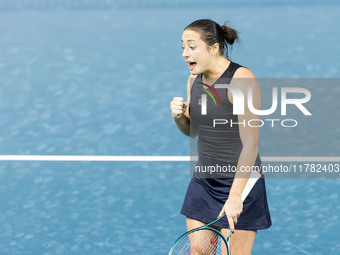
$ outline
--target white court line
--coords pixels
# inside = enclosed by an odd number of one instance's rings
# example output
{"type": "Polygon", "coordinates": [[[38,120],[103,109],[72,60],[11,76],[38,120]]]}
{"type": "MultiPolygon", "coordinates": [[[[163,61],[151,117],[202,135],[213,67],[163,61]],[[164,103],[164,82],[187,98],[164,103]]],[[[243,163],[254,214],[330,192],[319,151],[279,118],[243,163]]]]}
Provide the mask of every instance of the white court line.
{"type": "MultiPolygon", "coordinates": [[[[0,161],[122,161],[185,161],[193,161],[197,160],[197,156],[133,156],[110,156],[88,155],[90,156],[82,155],[0,155],[0,161]]],[[[315,157],[311,156],[301,157],[293,157],[287,156],[283,157],[279,156],[264,156],[260,158],[264,162],[340,162],[340,157],[315,157]]]]}
{"type": "MultiPolygon", "coordinates": [[[[91,155],[87,156],[81,155],[0,155],[0,161],[191,161],[189,160],[196,161],[198,157],[196,156],[97,156],[91,155]]],[[[265,157],[261,157],[262,161],[269,162],[340,162],[340,157],[265,157]]],[[[258,172],[252,172],[251,177],[248,181],[243,191],[242,196],[243,201],[252,188],[260,177],[258,172]]]]}
{"type": "Polygon", "coordinates": [[[91,155],[87,156],[83,155],[0,155],[0,161],[190,161],[190,156],[107,156],[91,155]]]}

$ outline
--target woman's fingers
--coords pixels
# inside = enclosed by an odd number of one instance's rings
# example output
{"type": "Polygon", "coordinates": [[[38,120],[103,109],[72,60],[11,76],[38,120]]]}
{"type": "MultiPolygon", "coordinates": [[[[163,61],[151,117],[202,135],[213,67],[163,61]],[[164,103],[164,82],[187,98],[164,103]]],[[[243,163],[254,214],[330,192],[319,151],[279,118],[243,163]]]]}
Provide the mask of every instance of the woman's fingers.
{"type": "Polygon", "coordinates": [[[171,107],[174,108],[182,109],[185,105],[184,99],[182,98],[174,98],[170,103],[171,107]]]}
{"type": "Polygon", "coordinates": [[[228,212],[225,211],[225,207],[223,207],[219,214],[217,218],[221,217],[225,212],[228,221],[231,232],[234,233],[235,229],[235,225],[237,224],[238,220],[238,218],[240,214],[236,213],[228,212]]]}
{"type": "Polygon", "coordinates": [[[238,218],[237,217],[233,217],[234,224],[236,225],[238,221],[238,218]]]}
{"type": "Polygon", "coordinates": [[[187,106],[187,102],[185,102],[183,98],[179,97],[174,97],[174,98],[170,103],[170,107],[172,112],[172,116],[175,118],[181,118],[185,111],[187,106]]]}
{"type": "Polygon", "coordinates": [[[224,213],[224,207],[223,207],[219,214],[217,218],[221,217],[224,213]]]}
{"type": "Polygon", "coordinates": [[[232,217],[227,215],[227,217],[229,225],[231,232],[232,233],[234,233],[235,229],[234,225],[234,221],[232,217]]]}
{"type": "Polygon", "coordinates": [[[236,213],[229,212],[229,213],[226,212],[227,217],[230,229],[232,233],[234,233],[235,227],[236,223],[237,225],[238,219],[238,218],[240,214],[236,213]]]}

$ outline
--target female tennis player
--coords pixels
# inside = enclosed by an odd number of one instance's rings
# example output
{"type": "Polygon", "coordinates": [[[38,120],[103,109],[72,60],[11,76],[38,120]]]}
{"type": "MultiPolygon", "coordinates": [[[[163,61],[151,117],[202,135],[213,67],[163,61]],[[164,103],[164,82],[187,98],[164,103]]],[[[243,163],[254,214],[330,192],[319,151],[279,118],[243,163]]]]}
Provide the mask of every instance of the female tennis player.
{"type": "Polygon", "coordinates": [[[212,20],[203,19],[195,21],[186,27],[182,35],[183,56],[188,65],[190,73],[187,85],[187,102],[181,97],[175,97],[170,104],[172,115],[179,130],[190,137],[198,136],[197,144],[198,154],[198,160],[194,174],[189,184],[181,212],[186,216],[187,230],[202,226],[214,220],[225,213],[227,215],[213,226],[227,238],[228,228],[231,228],[230,249],[232,255],[243,255],[251,253],[257,230],[269,228],[272,224],[267,202],[264,178],[258,179],[243,203],[241,195],[250,175],[249,169],[261,166],[261,160],[258,153],[259,129],[255,124],[249,125],[247,121],[260,118],[248,109],[247,103],[244,104],[244,114],[233,115],[233,95],[231,89],[219,88],[216,84],[227,84],[241,90],[244,96],[244,102],[248,102],[248,89],[252,89],[252,99],[255,109],[261,109],[260,89],[254,74],[247,68],[229,60],[228,51],[238,38],[238,32],[225,24],[221,26],[212,20]],[[217,164],[220,168],[230,166],[227,172],[211,174],[198,169],[206,169],[213,166],[218,169],[217,164]],[[223,119],[222,124],[216,125],[216,119],[223,119]]]}

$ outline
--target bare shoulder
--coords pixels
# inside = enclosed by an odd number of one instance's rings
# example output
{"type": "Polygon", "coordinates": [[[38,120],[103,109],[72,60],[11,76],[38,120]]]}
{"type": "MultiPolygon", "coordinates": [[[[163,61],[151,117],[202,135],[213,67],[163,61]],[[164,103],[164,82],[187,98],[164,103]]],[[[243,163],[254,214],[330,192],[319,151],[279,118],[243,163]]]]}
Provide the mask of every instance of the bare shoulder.
{"type": "Polygon", "coordinates": [[[190,89],[194,82],[197,76],[197,75],[190,74],[188,78],[187,88],[190,89]]]}
{"type": "Polygon", "coordinates": [[[231,82],[231,85],[239,87],[242,89],[243,89],[254,88],[252,89],[258,88],[258,84],[255,76],[252,71],[247,68],[243,67],[241,67],[236,70],[236,71],[231,82]]]}
{"type": "Polygon", "coordinates": [[[252,71],[245,67],[241,67],[237,69],[233,77],[234,78],[255,78],[255,76],[252,71]]]}
{"type": "MultiPolygon", "coordinates": [[[[187,102],[188,106],[189,106],[191,94],[191,88],[197,76],[198,75],[194,75],[190,74],[188,79],[187,86],[187,102]]],[[[185,116],[190,120],[189,109],[189,107],[187,107],[185,112],[185,116]]]]}
{"type": "Polygon", "coordinates": [[[188,79],[187,86],[187,99],[189,103],[190,100],[191,88],[197,76],[198,75],[194,75],[190,74],[188,79]]]}

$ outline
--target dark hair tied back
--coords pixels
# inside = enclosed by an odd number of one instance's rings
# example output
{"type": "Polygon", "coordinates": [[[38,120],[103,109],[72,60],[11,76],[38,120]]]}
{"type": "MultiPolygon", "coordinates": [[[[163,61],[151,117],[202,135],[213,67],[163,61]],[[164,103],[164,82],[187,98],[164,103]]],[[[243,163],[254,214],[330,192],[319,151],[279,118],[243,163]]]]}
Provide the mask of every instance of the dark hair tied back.
{"type": "Polygon", "coordinates": [[[228,27],[226,22],[221,26],[215,22],[209,19],[200,19],[202,20],[197,20],[188,25],[185,29],[197,31],[201,34],[201,38],[209,47],[217,43],[219,44],[219,50],[221,55],[225,54],[228,59],[228,46],[231,47],[235,41],[239,39],[238,33],[235,29],[228,27]]]}
{"type": "Polygon", "coordinates": [[[235,41],[235,40],[237,41],[239,39],[238,34],[238,32],[234,29],[230,27],[227,26],[227,20],[221,27],[221,28],[223,31],[224,36],[228,44],[232,45],[235,41]]]}

